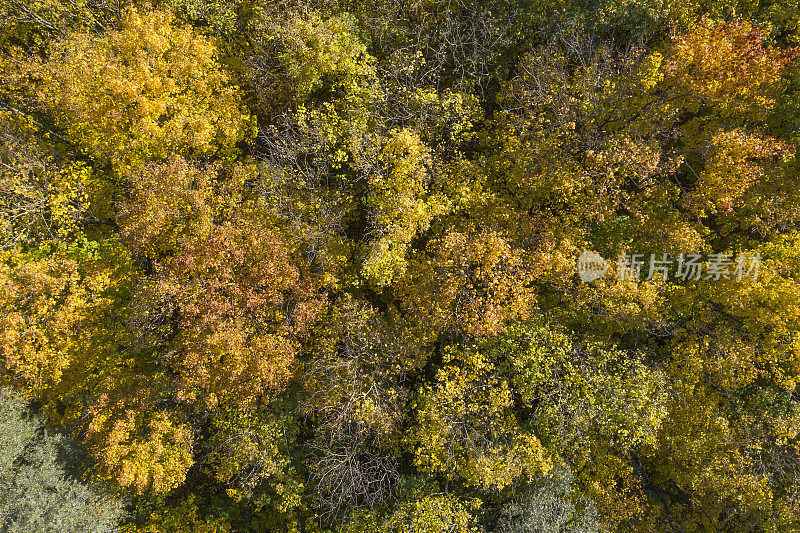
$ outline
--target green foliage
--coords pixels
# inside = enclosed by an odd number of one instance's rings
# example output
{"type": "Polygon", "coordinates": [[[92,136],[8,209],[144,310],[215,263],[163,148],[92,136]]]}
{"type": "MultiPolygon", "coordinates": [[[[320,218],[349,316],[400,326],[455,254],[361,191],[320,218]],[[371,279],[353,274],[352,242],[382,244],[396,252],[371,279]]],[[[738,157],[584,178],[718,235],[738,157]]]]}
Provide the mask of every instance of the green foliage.
{"type": "Polygon", "coordinates": [[[481,530],[476,528],[470,510],[476,507],[475,502],[467,503],[449,495],[443,494],[434,494],[416,500],[404,501],[389,515],[382,520],[378,520],[374,515],[366,514],[356,516],[343,531],[347,533],[363,532],[376,533],[398,533],[402,532],[425,533],[474,533],[481,530]]]}
{"type": "Polygon", "coordinates": [[[595,533],[600,531],[598,514],[592,502],[573,488],[574,477],[568,468],[561,467],[556,469],[546,477],[531,485],[527,492],[514,500],[504,508],[499,533],[595,533]]]}
{"type": "Polygon", "coordinates": [[[124,514],[121,500],[77,478],[74,470],[80,466],[79,451],[61,435],[45,430],[39,417],[31,413],[27,404],[18,393],[4,386],[0,391],[0,488],[0,529],[10,532],[36,531],[41,532],[57,532],[66,531],[99,533],[117,531],[124,514]]]}
{"type": "Polygon", "coordinates": [[[415,463],[425,471],[440,471],[450,474],[456,473],[471,484],[483,487],[504,488],[523,475],[529,478],[550,467],[546,452],[535,435],[521,427],[513,412],[513,393],[507,382],[496,370],[495,366],[479,352],[463,353],[445,354],[444,363],[450,363],[437,372],[437,387],[423,389],[418,401],[418,412],[414,435],[417,446],[415,463]]]}

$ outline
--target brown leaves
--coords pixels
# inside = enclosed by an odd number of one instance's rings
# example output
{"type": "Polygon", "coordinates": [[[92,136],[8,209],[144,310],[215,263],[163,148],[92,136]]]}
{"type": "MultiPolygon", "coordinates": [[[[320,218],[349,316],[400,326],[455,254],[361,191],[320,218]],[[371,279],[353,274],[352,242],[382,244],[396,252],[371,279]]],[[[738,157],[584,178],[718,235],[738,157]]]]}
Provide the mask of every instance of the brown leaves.
{"type": "Polygon", "coordinates": [[[185,243],[180,253],[163,268],[160,291],[176,300],[180,308],[180,324],[171,364],[179,374],[179,397],[190,402],[201,401],[211,408],[221,401],[231,401],[243,405],[270,391],[280,390],[290,377],[298,346],[297,335],[305,331],[324,305],[324,297],[316,294],[312,284],[296,265],[298,260],[288,244],[263,222],[243,220],[218,226],[206,241],[185,243]]]}
{"type": "MultiPolygon", "coordinates": [[[[312,326],[325,300],[303,268],[304,263],[295,246],[276,226],[240,201],[242,175],[237,169],[226,171],[218,166],[198,167],[178,158],[173,158],[166,163],[144,167],[131,175],[132,194],[119,210],[122,235],[139,255],[148,258],[155,274],[147,291],[141,291],[140,303],[169,307],[166,313],[173,317],[171,342],[166,348],[168,365],[178,373],[178,399],[212,408],[222,401],[245,405],[264,394],[280,390],[290,378],[298,347],[298,338],[312,326]]],[[[165,321],[165,312],[153,309],[145,313],[161,323],[165,321]]]]}

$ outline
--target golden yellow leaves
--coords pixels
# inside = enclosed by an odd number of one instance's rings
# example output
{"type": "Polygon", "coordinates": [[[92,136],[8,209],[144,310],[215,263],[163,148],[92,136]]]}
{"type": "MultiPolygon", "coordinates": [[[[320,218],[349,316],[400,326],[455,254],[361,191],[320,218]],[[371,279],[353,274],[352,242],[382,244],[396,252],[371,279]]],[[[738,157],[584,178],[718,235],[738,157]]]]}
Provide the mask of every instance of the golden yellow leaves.
{"type": "Polygon", "coordinates": [[[87,440],[105,476],[113,479],[122,486],[130,488],[139,493],[150,491],[157,493],[167,492],[182,483],[188,469],[193,463],[191,429],[176,418],[176,414],[157,408],[159,393],[156,389],[158,378],[153,382],[143,375],[125,375],[105,383],[112,386],[111,390],[96,395],[89,412],[91,419],[87,428],[87,440]]]}
{"type": "Polygon", "coordinates": [[[758,183],[765,175],[764,169],[753,161],[788,155],[789,147],[777,139],[767,138],[741,130],[717,131],[712,137],[714,151],[695,185],[695,189],[684,197],[685,204],[700,217],[718,213],[731,213],[735,208],[740,207],[741,200],[750,187],[758,183]]]}
{"type": "Polygon", "coordinates": [[[356,91],[360,83],[373,72],[366,49],[355,34],[357,30],[353,20],[343,15],[332,17],[323,21],[317,14],[312,14],[306,18],[296,15],[278,29],[276,37],[282,40],[285,47],[281,59],[295,85],[297,96],[302,101],[312,92],[322,87],[326,80],[333,83],[333,88],[349,93],[356,91]]]}
{"type": "Polygon", "coordinates": [[[414,261],[414,268],[397,289],[403,295],[403,304],[435,330],[455,330],[473,337],[492,336],[503,331],[508,321],[528,318],[535,307],[535,291],[528,286],[537,270],[523,250],[511,246],[506,238],[497,232],[485,231],[470,234],[450,231],[429,243],[430,256],[417,255],[414,261]]]}
{"type": "Polygon", "coordinates": [[[211,182],[214,177],[213,168],[202,169],[191,165],[182,159],[173,158],[163,165],[154,164],[138,170],[129,176],[132,187],[130,199],[120,207],[119,216],[122,236],[136,253],[156,259],[165,254],[175,253],[186,235],[201,239],[207,237],[212,230],[213,219],[211,182]]]}
{"type": "Polygon", "coordinates": [[[358,36],[358,29],[353,18],[343,13],[326,18],[309,9],[284,13],[276,17],[274,12],[258,7],[257,16],[253,21],[250,39],[254,47],[247,62],[246,74],[255,93],[255,106],[267,116],[271,117],[285,112],[287,108],[298,109],[315,96],[332,93],[355,101],[368,93],[374,81],[374,67],[372,58],[358,36]]]}
{"type": "Polygon", "coordinates": [[[81,365],[91,364],[96,353],[87,350],[87,339],[94,334],[96,343],[103,332],[97,325],[98,315],[106,311],[109,301],[104,291],[118,289],[116,276],[111,273],[107,265],[81,250],[53,250],[48,256],[46,248],[27,255],[7,255],[0,267],[0,360],[12,379],[16,380],[31,393],[39,395],[54,389],[58,386],[64,372],[74,363],[81,365]]]}
{"type": "Polygon", "coordinates": [[[263,410],[256,411],[233,408],[216,411],[211,422],[214,432],[210,444],[212,450],[210,460],[215,478],[231,487],[240,487],[250,492],[267,478],[279,472],[285,467],[288,460],[281,452],[279,445],[280,440],[285,434],[287,420],[282,420],[272,416],[259,416],[264,414],[263,410]]]}
{"type": "Polygon", "coordinates": [[[56,46],[50,61],[32,66],[42,83],[37,88],[37,96],[53,114],[72,140],[96,160],[111,162],[118,173],[122,174],[142,163],[164,158],[171,153],[190,155],[232,155],[235,144],[251,133],[251,119],[242,112],[236,90],[218,64],[212,42],[187,28],[176,26],[170,13],[153,11],[141,15],[133,9],[127,12],[121,28],[98,37],[74,34],[56,46]]]}
{"type": "MultiPolygon", "coordinates": [[[[121,485],[132,487],[139,491],[152,490],[162,493],[181,483],[186,470],[192,462],[190,435],[186,427],[173,421],[172,415],[162,411],[149,415],[158,386],[154,383],[128,389],[130,370],[118,350],[128,339],[114,334],[120,332],[105,320],[114,304],[112,297],[126,291],[126,257],[123,249],[112,243],[83,243],[83,249],[54,250],[44,258],[18,256],[0,267],[0,328],[2,364],[11,378],[22,384],[28,392],[42,399],[48,408],[86,389],[97,390],[98,380],[108,380],[113,374],[112,393],[124,399],[109,403],[107,394],[92,399],[88,438],[105,474],[113,476],[121,485]],[[108,268],[109,255],[117,262],[116,271],[108,268]]],[[[73,403],[64,416],[70,422],[86,413],[75,413],[73,403]]]]}
{"type": "Polygon", "coordinates": [[[369,183],[370,191],[368,202],[372,212],[372,223],[377,237],[371,245],[362,272],[379,286],[386,286],[405,272],[407,251],[413,238],[428,227],[436,209],[426,197],[431,159],[427,148],[414,133],[408,130],[395,131],[382,150],[379,160],[385,171],[371,175],[369,183]]]}
{"type": "Polygon", "coordinates": [[[80,237],[84,217],[88,206],[86,189],[92,173],[91,168],[81,162],[72,162],[64,160],[47,140],[45,134],[32,118],[21,116],[9,111],[0,113],[0,177],[0,248],[13,248],[17,250],[51,240],[63,242],[80,237]]]}
{"type": "Polygon", "coordinates": [[[116,420],[108,437],[108,445],[103,448],[101,457],[104,467],[113,473],[114,478],[120,485],[132,488],[141,493],[147,491],[158,493],[167,492],[183,482],[186,472],[193,462],[191,447],[191,433],[185,425],[175,424],[165,412],[154,413],[143,428],[138,427],[135,419],[142,415],[139,413],[127,412],[125,416],[116,420]],[[135,433],[139,431],[144,432],[140,438],[135,433]]]}
{"type": "Polygon", "coordinates": [[[382,519],[381,514],[377,512],[368,512],[354,513],[346,527],[342,529],[342,533],[477,533],[482,530],[476,525],[471,512],[480,508],[482,502],[477,499],[465,501],[449,494],[435,494],[425,495],[421,490],[418,498],[410,499],[399,504],[391,515],[382,519]]]}
{"type": "Polygon", "coordinates": [[[527,318],[535,305],[535,292],[527,285],[533,280],[524,253],[518,249],[514,249],[500,235],[490,232],[472,236],[452,232],[441,241],[437,259],[453,276],[440,280],[444,287],[443,294],[454,294],[455,311],[460,328],[468,334],[477,337],[491,335],[501,332],[508,320],[527,318]]]}
{"type": "Polygon", "coordinates": [[[486,488],[502,489],[524,474],[529,477],[550,469],[548,455],[536,436],[522,429],[514,415],[512,390],[493,364],[477,351],[460,352],[454,349],[445,355],[445,366],[438,371],[435,387],[424,389],[419,397],[418,424],[413,431],[413,439],[417,446],[415,462],[422,470],[443,472],[449,475],[458,474],[470,484],[486,488]]]}
{"type": "Polygon", "coordinates": [[[704,17],[691,31],[681,35],[673,35],[674,45],[671,55],[664,61],[665,81],[679,84],[690,93],[688,99],[695,102],[706,101],[723,114],[748,113],[756,117],[763,117],[764,112],[772,108],[780,83],[780,74],[786,63],[798,54],[796,50],[783,51],[764,45],[764,29],[755,26],[746,20],[736,20],[729,22],[718,22],[704,17]]]}
{"type": "Polygon", "coordinates": [[[480,502],[473,501],[468,505],[451,495],[438,494],[428,496],[416,501],[404,503],[389,519],[383,526],[382,531],[393,533],[412,531],[416,533],[439,533],[445,531],[449,533],[475,533],[479,530],[473,525],[474,521],[470,513],[470,508],[478,507],[480,502]]]}
{"type": "Polygon", "coordinates": [[[85,304],[83,291],[79,285],[80,278],[74,261],[45,260],[40,262],[23,263],[16,268],[0,265],[0,332],[2,343],[0,350],[4,367],[17,379],[34,391],[41,391],[58,383],[64,368],[70,364],[73,355],[74,329],[83,318],[85,304]]]}

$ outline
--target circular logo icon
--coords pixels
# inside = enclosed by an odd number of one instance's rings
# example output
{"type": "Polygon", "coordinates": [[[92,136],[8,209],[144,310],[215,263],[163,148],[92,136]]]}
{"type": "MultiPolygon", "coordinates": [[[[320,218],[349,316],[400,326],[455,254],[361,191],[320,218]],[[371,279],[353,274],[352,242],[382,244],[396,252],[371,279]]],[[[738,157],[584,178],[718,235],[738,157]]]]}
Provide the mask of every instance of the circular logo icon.
{"type": "Polygon", "coordinates": [[[577,271],[579,276],[582,281],[587,283],[603,277],[608,269],[608,264],[600,255],[595,252],[589,251],[584,251],[579,256],[577,264],[577,271]]]}

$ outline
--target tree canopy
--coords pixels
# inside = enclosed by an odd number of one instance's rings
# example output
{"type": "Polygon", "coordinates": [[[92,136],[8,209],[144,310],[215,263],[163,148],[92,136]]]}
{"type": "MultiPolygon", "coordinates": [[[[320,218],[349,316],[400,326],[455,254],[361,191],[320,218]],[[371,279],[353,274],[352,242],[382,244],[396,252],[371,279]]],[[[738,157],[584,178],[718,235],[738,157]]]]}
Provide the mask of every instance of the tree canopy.
{"type": "Polygon", "coordinates": [[[4,531],[403,532],[793,531],[800,528],[800,29],[797,0],[432,0],[409,2],[324,0],[0,0],[0,384],[0,529],[4,531]],[[580,274],[587,256],[603,271],[587,283],[580,274]]]}

